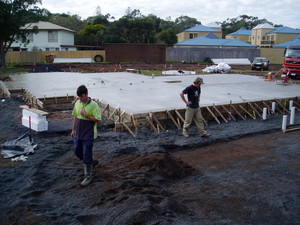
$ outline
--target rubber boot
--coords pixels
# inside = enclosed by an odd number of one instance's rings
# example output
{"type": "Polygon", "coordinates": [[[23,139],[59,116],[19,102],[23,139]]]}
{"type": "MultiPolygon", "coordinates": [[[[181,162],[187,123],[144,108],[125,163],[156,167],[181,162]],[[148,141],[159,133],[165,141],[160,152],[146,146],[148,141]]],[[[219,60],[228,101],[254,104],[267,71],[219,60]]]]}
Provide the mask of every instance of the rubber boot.
{"type": "Polygon", "coordinates": [[[92,164],[84,164],[84,173],[85,177],[83,181],[81,182],[81,186],[85,187],[85,186],[89,185],[92,181],[93,176],[92,175],[92,164]]]}
{"type": "Polygon", "coordinates": [[[98,166],[98,160],[93,160],[92,167],[93,169],[97,164],[98,166]]]}

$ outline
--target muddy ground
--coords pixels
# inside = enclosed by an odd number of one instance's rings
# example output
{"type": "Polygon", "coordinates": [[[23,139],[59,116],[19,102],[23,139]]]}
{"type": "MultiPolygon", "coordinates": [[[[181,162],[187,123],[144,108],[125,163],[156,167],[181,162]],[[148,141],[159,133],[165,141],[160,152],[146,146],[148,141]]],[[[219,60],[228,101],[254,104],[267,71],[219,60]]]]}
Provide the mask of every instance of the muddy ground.
{"type": "MultiPolygon", "coordinates": [[[[206,138],[199,137],[194,126],[191,130],[191,138],[185,138],[180,135],[181,131],[171,126],[167,130],[158,134],[148,130],[139,130],[137,139],[126,132],[115,133],[110,124],[100,125],[98,138],[94,147],[94,156],[101,162],[94,169],[94,182],[84,189],[79,185],[83,178],[83,167],[73,154],[72,141],[70,137],[71,119],[67,117],[53,117],[49,118],[49,131],[32,134],[38,148],[34,154],[29,155],[26,162],[13,162],[8,159],[0,158],[0,224],[63,224],[148,225],[200,225],[240,225],[256,224],[269,225],[300,224],[300,130],[282,134],[280,129],[282,116],[272,116],[266,122],[259,119],[218,124],[209,121],[207,129],[213,136],[206,138]]],[[[21,110],[18,105],[24,104],[19,96],[15,95],[11,98],[0,102],[0,144],[18,137],[29,130],[20,124],[21,110]]],[[[297,111],[296,122],[300,120],[300,115],[297,111]]]]}

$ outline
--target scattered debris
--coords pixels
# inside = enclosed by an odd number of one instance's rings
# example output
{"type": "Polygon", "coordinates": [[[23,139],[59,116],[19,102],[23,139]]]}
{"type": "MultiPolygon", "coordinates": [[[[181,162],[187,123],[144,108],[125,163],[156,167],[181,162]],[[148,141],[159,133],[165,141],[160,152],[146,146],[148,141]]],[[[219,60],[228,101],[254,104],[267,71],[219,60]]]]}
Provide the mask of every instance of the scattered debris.
{"type": "Polygon", "coordinates": [[[3,144],[2,145],[2,149],[1,154],[2,154],[4,158],[11,158],[22,155],[27,155],[31,153],[34,153],[34,150],[37,149],[37,144],[35,144],[31,137],[28,136],[27,131],[26,133],[22,135],[18,138],[14,140],[8,141],[7,141],[3,144]]]}
{"type": "Polygon", "coordinates": [[[214,65],[207,67],[202,70],[203,72],[212,73],[229,73],[231,70],[231,68],[228,64],[224,63],[219,63],[218,65],[214,65]]]}

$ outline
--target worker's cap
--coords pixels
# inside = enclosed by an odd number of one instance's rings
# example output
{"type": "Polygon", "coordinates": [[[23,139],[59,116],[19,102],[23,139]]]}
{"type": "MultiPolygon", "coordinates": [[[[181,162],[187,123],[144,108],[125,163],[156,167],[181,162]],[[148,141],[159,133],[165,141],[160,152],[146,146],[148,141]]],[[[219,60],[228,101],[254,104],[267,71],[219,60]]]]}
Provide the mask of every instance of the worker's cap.
{"type": "Polygon", "coordinates": [[[199,77],[197,77],[194,82],[196,84],[204,84],[203,79],[199,77]]]}

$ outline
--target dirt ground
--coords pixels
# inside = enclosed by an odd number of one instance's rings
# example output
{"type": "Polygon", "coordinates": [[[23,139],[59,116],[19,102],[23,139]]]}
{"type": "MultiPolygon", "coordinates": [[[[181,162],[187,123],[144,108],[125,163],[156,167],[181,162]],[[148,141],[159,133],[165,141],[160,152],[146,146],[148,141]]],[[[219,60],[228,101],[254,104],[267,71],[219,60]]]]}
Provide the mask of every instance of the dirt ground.
{"type": "MultiPolygon", "coordinates": [[[[56,117],[49,118],[49,131],[32,134],[38,148],[34,154],[30,154],[25,162],[13,162],[9,159],[0,158],[0,224],[60,224],[151,225],[200,225],[242,225],[246,224],[281,225],[300,224],[300,134],[300,130],[282,134],[280,129],[282,116],[272,116],[266,122],[259,119],[218,124],[209,121],[207,129],[212,135],[208,138],[199,137],[194,125],[191,130],[191,138],[185,138],[180,135],[181,131],[172,127],[158,134],[148,130],[139,130],[136,139],[126,132],[114,132],[111,124],[99,125],[99,134],[94,147],[94,155],[100,162],[94,169],[94,181],[87,187],[83,188],[79,185],[83,178],[83,167],[73,154],[72,141],[70,137],[71,120],[69,116],[56,117]]],[[[0,102],[0,144],[18,137],[29,130],[20,124],[21,110],[18,106],[24,104],[19,96],[15,95],[11,98],[0,102]]],[[[297,111],[296,121],[300,122],[300,115],[297,111]]]]}

